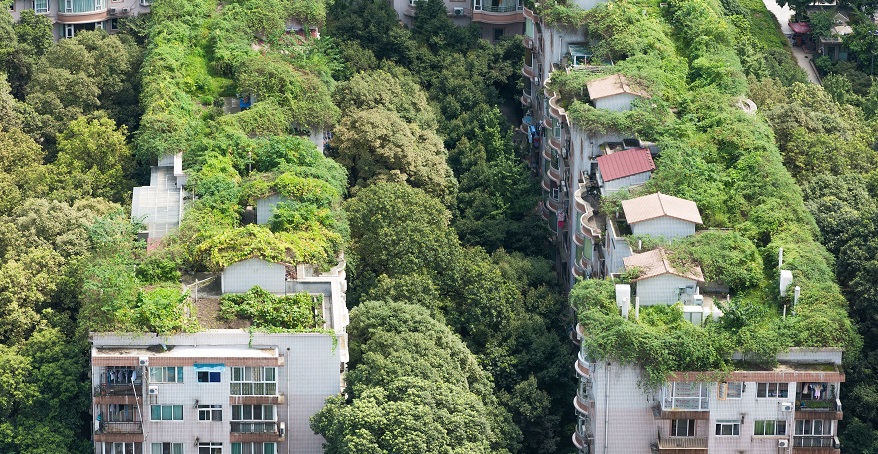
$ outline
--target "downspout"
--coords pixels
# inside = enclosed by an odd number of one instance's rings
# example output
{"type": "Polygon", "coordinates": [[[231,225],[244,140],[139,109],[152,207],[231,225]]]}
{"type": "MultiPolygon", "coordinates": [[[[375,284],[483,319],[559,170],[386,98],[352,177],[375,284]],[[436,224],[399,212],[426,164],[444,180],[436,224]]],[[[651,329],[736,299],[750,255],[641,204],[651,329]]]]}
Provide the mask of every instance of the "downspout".
{"type": "Polygon", "coordinates": [[[608,361],[605,371],[605,425],[604,448],[604,454],[607,454],[608,450],[608,432],[609,410],[609,374],[610,364],[608,361]]]}

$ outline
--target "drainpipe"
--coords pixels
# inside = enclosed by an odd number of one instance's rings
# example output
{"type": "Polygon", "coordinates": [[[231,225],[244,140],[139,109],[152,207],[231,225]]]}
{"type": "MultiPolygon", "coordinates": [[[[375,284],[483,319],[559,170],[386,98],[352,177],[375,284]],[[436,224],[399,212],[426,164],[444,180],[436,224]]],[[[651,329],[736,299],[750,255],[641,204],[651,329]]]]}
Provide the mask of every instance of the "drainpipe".
{"type": "Polygon", "coordinates": [[[608,432],[609,410],[609,375],[610,363],[608,362],[606,367],[605,374],[605,425],[604,448],[604,454],[607,454],[608,450],[608,432]]]}

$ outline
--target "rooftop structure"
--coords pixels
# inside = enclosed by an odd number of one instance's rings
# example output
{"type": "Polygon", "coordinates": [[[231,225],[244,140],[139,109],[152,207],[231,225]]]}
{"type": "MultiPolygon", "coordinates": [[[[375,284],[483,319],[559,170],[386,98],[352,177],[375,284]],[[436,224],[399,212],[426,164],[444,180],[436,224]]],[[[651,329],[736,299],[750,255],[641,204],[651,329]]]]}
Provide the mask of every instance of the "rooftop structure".
{"type": "Polygon", "coordinates": [[[626,219],[629,225],[661,217],[666,216],[698,224],[703,222],[695,202],[680,198],[660,193],[656,193],[640,197],[623,201],[622,204],[626,219]]]}
{"type": "Polygon", "coordinates": [[[603,182],[616,180],[655,170],[655,165],[648,148],[635,148],[617,152],[612,154],[598,157],[597,161],[603,182]]]}
{"type": "Polygon", "coordinates": [[[646,93],[631,87],[626,77],[620,74],[614,74],[609,76],[588,81],[586,85],[590,99],[594,101],[603,98],[624,94],[634,95],[640,97],[649,97],[646,93]]]}
{"type": "Polygon", "coordinates": [[[132,218],[143,222],[147,228],[143,233],[148,241],[158,240],[177,227],[182,219],[183,203],[183,187],[188,179],[182,169],[182,153],[171,156],[165,156],[159,160],[158,165],[151,168],[150,186],[134,187],[132,201],[132,218]]]}
{"type": "Polygon", "coordinates": [[[700,282],[704,282],[704,277],[700,267],[695,264],[683,269],[679,269],[671,264],[669,260],[667,251],[663,248],[657,248],[650,251],[632,255],[623,259],[626,269],[638,269],[642,272],[631,282],[636,282],[667,274],[693,280],[700,282]]]}

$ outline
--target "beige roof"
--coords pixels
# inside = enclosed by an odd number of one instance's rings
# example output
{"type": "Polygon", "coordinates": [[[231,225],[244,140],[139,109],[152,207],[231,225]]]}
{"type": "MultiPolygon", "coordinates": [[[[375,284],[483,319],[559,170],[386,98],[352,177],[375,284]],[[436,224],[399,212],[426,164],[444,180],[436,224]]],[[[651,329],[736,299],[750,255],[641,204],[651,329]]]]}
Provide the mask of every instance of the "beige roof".
{"type": "Polygon", "coordinates": [[[639,268],[642,272],[638,278],[633,280],[634,282],[666,274],[670,274],[685,278],[692,279],[700,282],[704,282],[704,277],[700,266],[696,265],[686,270],[678,270],[671,265],[668,259],[667,252],[662,248],[658,248],[647,252],[632,255],[623,259],[624,265],[626,269],[639,268]]]}
{"type": "Polygon", "coordinates": [[[586,84],[590,99],[594,100],[607,97],[626,93],[642,97],[649,97],[646,93],[632,88],[625,77],[620,74],[612,74],[614,75],[588,81],[586,84]]]}
{"type": "Polygon", "coordinates": [[[664,216],[666,216],[698,224],[703,224],[696,202],[660,193],[652,194],[623,201],[622,206],[628,224],[632,224],[664,216]]]}

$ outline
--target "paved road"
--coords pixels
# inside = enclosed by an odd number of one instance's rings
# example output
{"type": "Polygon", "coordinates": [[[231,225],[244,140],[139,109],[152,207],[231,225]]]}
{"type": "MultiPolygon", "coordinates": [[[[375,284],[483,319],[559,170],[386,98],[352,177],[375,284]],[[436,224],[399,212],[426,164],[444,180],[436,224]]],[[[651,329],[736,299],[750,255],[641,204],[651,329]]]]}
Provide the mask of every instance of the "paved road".
{"type": "MultiPolygon", "coordinates": [[[[775,0],[763,0],[766,7],[776,18],[780,26],[783,33],[788,36],[792,36],[792,31],[788,25],[792,12],[788,6],[780,7],[775,0]]],[[[820,80],[815,70],[810,61],[813,56],[811,53],[807,53],[800,47],[792,47],[792,52],[799,65],[806,73],[811,82],[819,84],[820,80]]]]}

